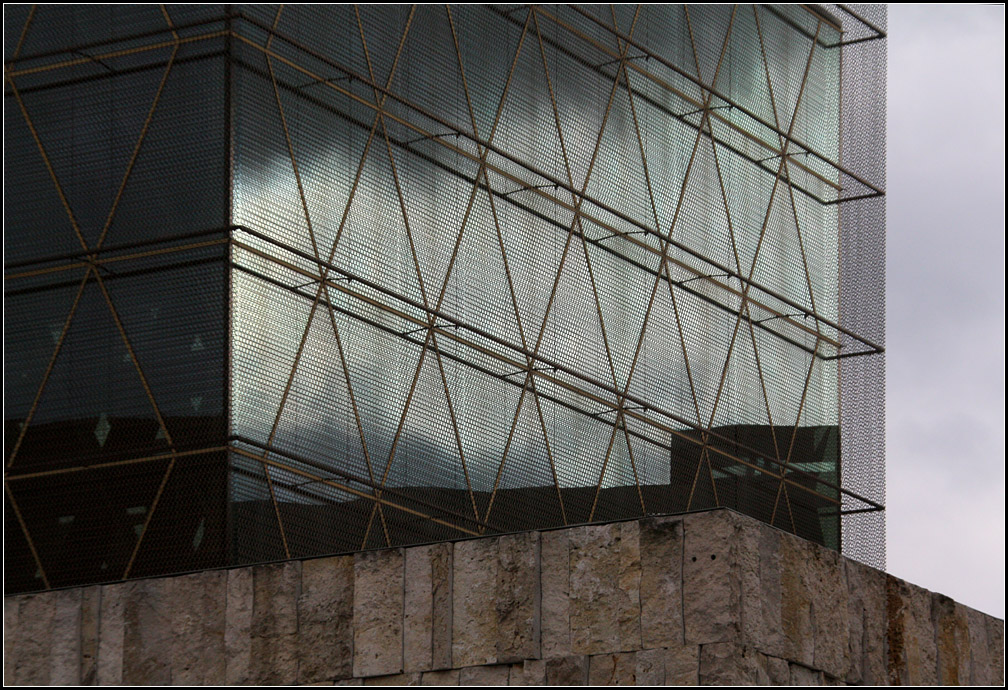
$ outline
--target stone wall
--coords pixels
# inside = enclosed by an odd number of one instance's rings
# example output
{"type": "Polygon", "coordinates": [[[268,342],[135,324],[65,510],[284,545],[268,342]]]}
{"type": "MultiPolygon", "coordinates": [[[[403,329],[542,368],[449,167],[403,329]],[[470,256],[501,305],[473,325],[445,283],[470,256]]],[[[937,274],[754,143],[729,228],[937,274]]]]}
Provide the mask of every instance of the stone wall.
{"type": "Polygon", "coordinates": [[[1001,621],[729,510],[528,533],[120,583],[5,598],[5,683],[245,684],[250,683],[367,685],[704,684],[1004,684],[1004,625],[1001,621]]]}

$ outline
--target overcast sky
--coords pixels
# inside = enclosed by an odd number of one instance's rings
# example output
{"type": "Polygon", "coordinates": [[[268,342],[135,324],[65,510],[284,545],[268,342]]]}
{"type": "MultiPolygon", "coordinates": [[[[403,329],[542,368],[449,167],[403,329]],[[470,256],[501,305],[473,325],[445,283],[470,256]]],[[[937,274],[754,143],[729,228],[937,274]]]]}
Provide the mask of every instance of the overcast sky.
{"type": "Polygon", "coordinates": [[[889,10],[888,77],[887,295],[887,571],[1000,618],[1005,616],[1005,12],[1004,6],[891,6],[889,10]]]}

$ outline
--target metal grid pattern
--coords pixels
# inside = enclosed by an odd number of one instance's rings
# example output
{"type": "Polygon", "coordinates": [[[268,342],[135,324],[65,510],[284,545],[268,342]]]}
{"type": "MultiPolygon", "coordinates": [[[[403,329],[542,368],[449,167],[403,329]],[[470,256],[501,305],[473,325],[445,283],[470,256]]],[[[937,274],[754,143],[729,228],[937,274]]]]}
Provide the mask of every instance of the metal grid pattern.
{"type": "MultiPolygon", "coordinates": [[[[877,381],[881,314],[858,312],[857,281],[856,240],[876,241],[881,188],[846,137],[850,59],[836,17],[804,7],[251,7],[234,10],[106,7],[100,31],[85,10],[10,10],[5,24],[22,26],[7,57],[7,128],[21,127],[18,164],[56,200],[35,191],[16,212],[18,263],[6,263],[7,305],[24,294],[63,295],[66,337],[76,317],[75,284],[57,282],[76,269],[82,294],[96,285],[110,311],[132,300],[136,311],[200,304],[197,317],[155,327],[116,317],[80,347],[7,341],[9,352],[52,355],[30,391],[9,388],[6,436],[8,531],[21,553],[7,580],[17,589],[193,569],[198,534],[214,563],[236,564],[727,505],[834,548],[841,546],[841,511],[860,511],[842,519],[844,551],[869,560],[880,548],[873,530],[852,550],[851,521],[879,511],[875,437],[858,435],[856,404],[877,381]],[[146,487],[142,530],[110,547],[120,560],[95,573],[53,556],[60,534],[38,508],[55,475],[28,476],[25,439],[39,434],[50,372],[116,356],[106,344],[118,338],[130,352],[145,393],[127,407],[153,407],[160,454],[123,447],[116,459],[80,461],[69,444],[30,455],[60,473],[67,496],[110,486],[146,487]],[[185,447],[160,405],[208,384],[220,392],[210,412],[213,434],[185,447]],[[215,325],[195,366],[158,339],[168,331],[189,333],[201,319],[215,325]],[[90,134],[86,122],[121,120],[99,111],[126,94],[137,114],[119,130],[90,134]],[[124,209],[139,209],[150,194],[156,222],[123,224],[118,253],[102,249],[124,209]],[[112,259],[147,286],[120,300],[103,292],[112,259]],[[143,558],[146,530],[175,520],[185,523],[159,557],[143,558]],[[207,512],[200,523],[179,508],[202,478],[207,512]],[[149,478],[100,476],[96,464],[150,468],[149,478]],[[81,122],[66,141],[34,124],[48,115],[50,123],[81,122]],[[181,110],[158,130],[161,101],[177,91],[181,110]],[[156,81],[153,106],[138,85],[116,87],[130,74],[156,81]],[[25,241],[34,217],[54,238],[49,246],[25,241]],[[146,160],[165,180],[126,184],[146,160]],[[188,149],[178,154],[148,142],[160,130],[188,149]],[[172,85],[184,65],[193,65],[191,93],[172,85]],[[180,272],[203,261],[217,267],[201,279],[180,272]],[[97,109],[67,112],[90,93],[97,109]],[[182,252],[213,252],[213,258],[183,258],[182,252]],[[152,253],[181,265],[153,266],[152,253]],[[149,355],[133,343],[147,332],[149,355]],[[140,143],[124,133],[139,121],[140,143]]],[[[123,428],[120,418],[88,401],[97,388],[128,396],[128,378],[105,367],[50,408],[60,431],[72,425],[123,428]]],[[[133,508],[112,502],[95,526],[133,508]]],[[[26,300],[23,332],[40,329],[26,300]]],[[[99,324],[100,300],[80,313],[99,324]]]]}

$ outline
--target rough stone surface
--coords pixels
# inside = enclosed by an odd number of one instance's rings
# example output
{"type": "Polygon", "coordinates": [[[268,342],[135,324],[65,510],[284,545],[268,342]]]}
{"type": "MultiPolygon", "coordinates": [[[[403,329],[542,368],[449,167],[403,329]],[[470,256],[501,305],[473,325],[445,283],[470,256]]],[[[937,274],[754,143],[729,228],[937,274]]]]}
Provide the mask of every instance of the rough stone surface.
{"type": "Polygon", "coordinates": [[[5,681],[19,685],[45,685],[50,683],[50,664],[48,656],[50,635],[53,616],[51,596],[47,593],[22,596],[17,612],[17,640],[13,642],[10,655],[5,661],[5,681]]]}
{"type": "Polygon", "coordinates": [[[886,649],[886,573],[847,559],[845,565],[848,593],[848,656],[849,664],[846,682],[869,685],[878,685],[887,683],[886,649]]]}
{"type": "MultiPolygon", "coordinates": [[[[782,656],[796,662],[812,667],[815,663],[816,626],[813,614],[813,603],[815,599],[816,569],[813,563],[816,555],[810,543],[790,535],[783,535],[781,543],[780,575],[781,581],[781,629],[786,642],[782,656]]],[[[826,599],[815,602],[826,607],[831,605],[826,599]]]]}
{"type": "Polygon", "coordinates": [[[403,667],[404,551],[397,549],[359,553],[354,556],[354,590],[353,594],[354,648],[353,672],[355,676],[375,676],[400,673],[403,667]]]}
{"type": "Polygon", "coordinates": [[[436,669],[447,669],[452,667],[453,593],[453,545],[449,543],[441,543],[431,547],[432,589],[432,667],[436,669]]]}
{"type": "Polygon", "coordinates": [[[171,659],[172,639],[171,620],[173,604],[172,579],[141,580],[124,584],[125,591],[122,684],[133,685],[167,684],[171,682],[171,659]]]}
{"type": "Polygon", "coordinates": [[[222,685],[226,679],[225,629],[226,625],[227,571],[207,571],[169,579],[173,604],[171,627],[171,681],[175,684],[198,685],[222,685]]]}
{"type": "Polygon", "coordinates": [[[654,686],[665,684],[665,659],[666,651],[662,649],[650,649],[641,651],[636,654],[636,667],[635,676],[637,685],[654,686]]]}
{"type": "Polygon", "coordinates": [[[379,676],[373,676],[364,678],[362,684],[366,686],[416,686],[421,684],[421,673],[401,673],[379,676]]]}
{"type": "Polygon", "coordinates": [[[969,624],[966,608],[949,598],[939,594],[932,594],[931,612],[935,635],[939,682],[943,685],[968,685],[970,681],[970,662],[971,658],[969,624]]]}
{"type": "Polygon", "coordinates": [[[53,608],[52,625],[49,641],[50,646],[49,659],[49,684],[79,684],[81,664],[81,618],[82,588],[52,592],[50,601],[53,608]]]}
{"type": "Polygon", "coordinates": [[[686,644],[702,644],[737,640],[739,635],[740,583],[738,573],[733,566],[738,546],[736,516],[725,511],[713,511],[684,516],[683,608],[685,639],[686,644]]]}
{"type": "Polygon", "coordinates": [[[564,686],[577,685],[586,685],[588,680],[588,657],[580,655],[558,657],[545,660],[547,684],[564,686]]]}
{"type": "Polygon", "coordinates": [[[589,658],[589,684],[594,686],[599,685],[635,685],[637,665],[636,653],[632,652],[597,655],[589,658]]]}
{"type": "Polygon", "coordinates": [[[540,544],[538,531],[500,536],[498,552],[496,608],[497,616],[497,647],[496,654],[498,662],[513,662],[540,657],[540,544]]]}
{"type": "Polygon", "coordinates": [[[453,560],[453,621],[452,662],[455,667],[475,666],[495,663],[497,651],[497,628],[496,595],[498,551],[498,538],[459,542],[455,544],[453,560]]]}
{"type": "Polygon", "coordinates": [[[970,685],[992,685],[996,683],[992,671],[993,662],[987,632],[986,616],[977,610],[967,609],[967,615],[970,639],[971,660],[970,677],[970,685]]]}
{"type": "Polygon", "coordinates": [[[798,686],[820,686],[824,685],[824,677],[822,671],[811,669],[800,664],[792,663],[790,666],[790,680],[788,684],[798,686]]]}
{"type": "Polygon", "coordinates": [[[432,670],[432,623],[433,617],[432,546],[422,546],[405,550],[404,558],[405,578],[403,637],[403,667],[406,672],[427,671],[432,670]]]}
{"type": "Polygon", "coordinates": [[[677,685],[694,686],[699,684],[699,661],[700,647],[693,645],[687,645],[682,647],[673,647],[666,650],[664,659],[665,669],[665,685],[677,685]]]}
{"type": "MultiPolygon", "coordinates": [[[[766,657],[754,649],[733,643],[714,643],[702,645],[700,649],[699,685],[765,685],[770,682],[767,670],[766,657]]],[[[672,682],[670,678],[666,682],[672,682]]]]}
{"type": "Polygon", "coordinates": [[[249,680],[249,673],[251,666],[251,630],[253,607],[253,581],[251,568],[240,568],[227,571],[225,626],[224,642],[225,646],[225,668],[226,684],[231,685],[247,684],[249,680]]]}
{"type": "Polygon", "coordinates": [[[252,567],[253,606],[250,629],[251,644],[250,653],[249,682],[257,684],[292,684],[296,682],[298,658],[297,641],[297,602],[300,595],[301,573],[301,562],[293,562],[252,567]]]}
{"type": "Polygon", "coordinates": [[[509,676],[508,685],[517,686],[540,686],[546,684],[546,666],[544,660],[525,660],[524,662],[512,664],[509,676]]]}
{"type": "Polygon", "coordinates": [[[775,657],[766,657],[766,664],[767,672],[769,679],[769,684],[774,685],[790,685],[790,671],[789,664],[786,660],[775,657]]]}
{"type": "Polygon", "coordinates": [[[604,525],[580,527],[570,530],[570,611],[571,649],[577,654],[598,654],[640,649],[640,614],[639,585],[640,579],[639,530],[628,529],[623,525],[636,523],[616,523],[604,525]]]}
{"type": "Polygon", "coordinates": [[[298,683],[308,683],[352,677],[353,643],[354,559],[351,555],[303,561],[301,577],[301,593],[298,603],[298,683]]]}
{"type": "Polygon", "coordinates": [[[679,646],[683,645],[682,616],[682,572],[683,524],[680,518],[651,518],[640,522],[640,545],[641,567],[640,592],[641,643],[643,648],[653,648],[679,646]]]}
{"type": "Polygon", "coordinates": [[[812,593],[812,610],[815,634],[814,667],[833,677],[845,677],[849,666],[848,647],[849,636],[848,623],[848,592],[843,561],[839,553],[810,542],[804,542],[812,547],[809,589],[812,593]]]}
{"type": "Polygon", "coordinates": [[[985,621],[989,648],[991,683],[997,685],[1005,685],[1004,671],[1005,651],[1004,635],[1005,629],[1004,621],[981,613],[985,621]]]}
{"type": "Polygon", "coordinates": [[[500,686],[508,684],[510,672],[510,664],[501,664],[499,665],[478,666],[461,668],[459,678],[459,685],[472,686],[500,686]]]}
{"type": "Polygon", "coordinates": [[[97,657],[98,653],[101,592],[101,586],[92,586],[83,589],[81,597],[80,630],[80,668],[79,677],[81,685],[94,685],[97,681],[97,657]]]}
{"type": "Polygon", "coordinates": [[[449,670],[432,671],[423,673],[421,679],[421,685],[438,686],[455,686],[459,685],[459,678],[460,672],[456,669],[447,669],[449,670]]]}
{"type": "Polygon", "coordinates": [[[887,603],[888,625],[887,635],[888,655],[888,675],[890,684],[915,685],[933,685],[938,682],[937,667],[937,656],[934,633],[931,622],[931,597],[928,591],[891,576],[887,576],[887,603]]]}
{"type": "Polygon", "coordinates": [[[5,597],[4,602],[4,652],[4,678],[5,684],[10,685],[15,683],[15,669],[20,657],[20,651],[15,645],[21,638],[18,613],[23,597],[5,597]]]}
{"type": "Polygon", "coordinates": [[[541,533],[541,642],[543,658],[569,656],[571,652],[570,642],[569,553],[569,540],[570,530],[558,530],[541,533]]]}
{"type": "Polygon", "coordinates": [[[123,683],[124,615],[126,585],[106,585],[101,587],[99,614],[99,632],[98,655],[96,666],[97,685],[117,685],[123,683]]]}

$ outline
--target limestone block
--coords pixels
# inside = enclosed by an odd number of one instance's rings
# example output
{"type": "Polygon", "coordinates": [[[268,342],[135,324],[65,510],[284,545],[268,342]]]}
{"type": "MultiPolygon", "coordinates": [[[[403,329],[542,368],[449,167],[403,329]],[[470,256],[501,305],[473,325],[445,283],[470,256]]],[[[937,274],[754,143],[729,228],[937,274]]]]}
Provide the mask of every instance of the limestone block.
{"type": "Polygon", "coordinates": [[[516,663],[511,665],[508,684],[514,686],[539,686],[546,685],[546,666],[544,661],[540,660],[526,660],[520,663],[516,663]]]}
{"type": "Polygon", "coordinates": [[[125,583],[122,683],[136,685],[169,684],[171,680],[173,585],[172,578],[149,580],[141,580],[125,583]]]}
{"type": "Polygon", "coordinates": [[[498,662],[514,662],[540,657],[540,544],[538,531],[500,536],[498,547],[496,605],[498,629],[496,654],[498,662]]]}
{"type": "Polygon", "coordinates": [[[853,684],[879,685],[887,682],[886,659],[886,574],[846,558],[845,566],[848,594],[848,655],[849,663],[846,681],[853,684]]]}
{"type": "Polygon", "coordinates": [[[694,686],[699,684],[699,662],[700,648],[694,644],[684,646],[668,648],[665,652],[665,685],[679,685],[694,686]]]}
{"type": "Polygon", "coordinates": [[[124,614],[126,594],[128,585],[106,585],[101,587],[99,611],[99,627],[98,656],[96,666],[97,685],[117,685],[123,683],[123,654],[125,625],[124,614]]]}
{"type": "Polygon", "coordinates": [[[685,642],[690,645],[739,640],[741,585],[739,570],[734,566],[738,556],[737,517],[728,511],[720,510],[684,516],[683,607],[685,642]]]}
{"type": "Polygon", "coordinates": [[[995,685],[1005,685],[1004,672],[1005,651],[1004,636],[1005,625],[1003,620],[984,615],[986,625],[989,649],[991,676],[991,683],[995,685]]]}
{"type": "Polygon", "coordinates": [[[782,541],[790,536],[778,530],[765,527],[760,524],[750,523],[741,530],[749,553],[758,552],[758,558],[747,558],[742,561],[753,565],[743,570],[743,619],[745,642],[767,655],[783,658],[791,656],[794,645],[790,643],[784,632],[782,617],[783,612],[782,563],[782,541]]]}
{"type": "MultiPolygon", "coordinates": [[[[652,686],[665,685],[665,662],[666,650],[658,648],[640,651],[636,655],[636,667],[635,676],[637,685],[652,686]]],[[[642,554],[644,552],[642,542],[642,554]]]]}
{"type": "Polygon", "coordinates": [[[491,664],[496,661],[498,632],[496,602],[497,565],[498,559],[498,538],[490,538],[459,542],[454,545],[453,564],[453,617],[452,662],[457,667],[491,664]]]}
{"type": "Polygon", "coordinates": [[[811,543],[791,535],[782,535],[780,565],[781,591],[781,628],[785,641],[785,647],[779,655],[809,667],[815,667],[816,624],[813,613],[814,607],[829,607],[833,602],[815,600],[818,577],[815,561],[817,554],[811,543]]]}
{"type": "Polygon", "coordinates": [[[361,678],[348,678],[346,679],[339,679],[331,682],[332,686],[360,686],[364,685],[364,680],[361,678]]]}
{"type": "Polygon", "coordinates": [[[970,662],[971,656],[970,645],[969,624],[966,608],[949,598],[933,592],[931,609],[936,645],[938,680],[943,685],[966,685],[970,683],[970,662]]]}
{"type": "Polygon", "coordinates": [[[20,653],[16,643],[20,642],[21,636],[18,613],[22,597],[16,596],[4,597],[4,628],[3,633],[4,649],[3,653],[4,667],[4,685],[12,685],[16,683],[15,675],[16,659],[20,653]]]}
{"type": "Polygon", "coordinates": [[[931,621],[931,595],[926,590],[891,576],[887,576],[887,601],[888,623],[887,637],[888,651],[888,675],[890,684],[933,685],[938,682],[937,669],[937,656],[934,632],[931,621]]]}
{"type": "Polygon", "coordinates": [[[253,607],[250,628],[251,641],[249,675],[249,682],[257,684],[294,684],[297,679],[298,652],[297,645],[297,602],[300,595],[301,565],[299,561],[257,566],[252,568],[253,607]]]}
{"type": "Polygon", "coordinates": [[[441,543],[431,547],[432,625],[432,668],[448,669],[452,667],[453,603],[453,543],[441,543]]]}
{"type": "Polygon", "coordinates": [[[5,647],[8,642],[12,643],[11,651],[5,662],[5,682],[17,685],[45,685],[50,683],[49,643],[54,613],[54,604],[48,592],[21,596],[17,609],[17,618],[13,641],[5,638],[5,647]]]}
{"type": "Polygon", "coordinates": [[[571,652],[570,639],[570,614],[569,581],[570,564],[569,553],[569,537],[571,530],[557,530],[542,533],[541,538],[541,634],[542,654],[543,658],[569,656],[571,652]]]}
{"type": "Polygon", "coordinates": [[[171,679],[173,684],[198,685],[221,685],[226,680],[225,641],[227,594],[227,571],[207,571],[199,573],[170,578],[173,602],[171,640],[171,679]]]}
{"type": "Polygon", "coordinates": [[[791,676],[790,673],[789,662],[783,659],[768,656],[766,659],[767,671],[770,685],[789,685],[791,676]]]}
{"type": "Polygon", "coordinates": [[[455,686],[459,685],[459,678],[460,672],[456,669],[423,672],[421,679],[421,685],[434,686],[455,686]]]}
{"type": "Polygon", "coordinates": [[[433,619],[432,546],[422,546],[405,549],[404,556],[405,581],[403,635],[403,668],[407,672],[432,670],[432,623],[433,619]]]}
{"type": "MultiPolygon", "coordinates": [[[[700,646],[699,685],[765,685],[769,683],[769,676],[767,670],[766,657],[754,649],[733,643],[713,643],[700,646]]],[[[672,682],[670,678],[666,682],[672,682]]]]}
{"type": "Polygon", "coordinates": [[[97,681],[97,657],[98,653],[101,587],[97,586],[83,588],[81,596],[80,631],[80,667],[79,676],[81,685],[94,685],[97,681]]]}
{"type": "Polygon", "coordinates": [[[789,684],[795,686],[821,686],[825,684],[825,680],[822,671],[811,669],[800,664],[792,663],[790,666],[790,679],[789,684]]]}
{"type": "Polygon", "coordinates": [[[623,525],[637,523],[615,523],[605,525],[581,527],[570,530],[570,612],[571,648],[575,653],[594,654],[634,651],[640,648],[639,549],[639,531],[623,525]]]}
{"type": "Polygon", "coordinates": [[[421,673],[400,673],[388,675],[365,677],[362,684],[366,686],[416,686],[421,684],[421,673]]]}
{"type": "Polygon", "coordinates": [[[510,664],[502,664],[500,665],[476,666],[463,668],[460,670],[459,681],[459,685],[470,686],[500,686],[508,684],[510,672],[510,664]]]}
{"type": "Polygon", "coordinates": [[[299,655],[298,682],[303,684],[349,677],[353,675],[353,611],[354,589],[354,560],[351,555],[303,561],[301,576],[301,593],[298,602],[298,619],[297,646],[299,655]]]}
{"type": "Polygon", "coordinates": [[[604,685],[636,685],[636,671],[637,661],[635,652],[626,652],[623,653],[596,655],[589,658],[589,684],[593,686],[604,685]]]}
{"type": "Polygon", "coordinates": [[[640,591],[641,641],[644,648],[683,646],[682,621],[682,569],[683,525],[681,518],[650,518],[640,522],[640,546],[641,568],[640,591]]]}
{"type": "Polygon", "coordinates": [[[52,626],[49,641],[49,683],[59,685],[80,684],[81,656],[81,604],[82,588],[50,592],[51,604],[53,609],[52,626]]]}
{"type": "Polygon", "coordinates": [[[354,557],[354,588],[353,592],[354,652],[353,672],[355,676],[375,676],[400,673],[403,667],[404,560],[402,549],[357,553],[354,557]]]}
{"type": "Polygon", "coordinates": [[[812,578],[810,582],[812,607],[815,635],[814,667],[831,676],[841,678],[845,676],[849,667],[848,644],[849,637],[848,620],[848,591],[842,557],[836,551],[808,542],[814,555],[810,562],[812,578]]]}
{"type": "Polygon", "coordinates": [[[586,685],[588,681],[588,657],[581,655],[545,659],[547,685],[569,686],[574,685],[586,685]]]}
{"type": "Polygon", "coordinates": [[[248,684],[251,665],[251,628],[253,608],[253,584],[252,567],[227,570],[225,625],[225,668],[226,684],[231,685],[248,684]]]}
{"type": "Polygon", "coordinates": [[[988,638],[988,632],[986,622],[986,616],[980,612],[973,609],[967,609],[967,615],[970,640],[971,661],[970,668],[970,685],[992,685],[996,682],[991,673],[992,668],[991,649],[988,638]]]}

